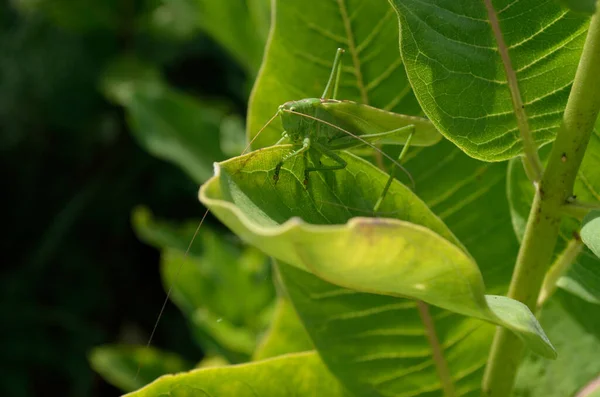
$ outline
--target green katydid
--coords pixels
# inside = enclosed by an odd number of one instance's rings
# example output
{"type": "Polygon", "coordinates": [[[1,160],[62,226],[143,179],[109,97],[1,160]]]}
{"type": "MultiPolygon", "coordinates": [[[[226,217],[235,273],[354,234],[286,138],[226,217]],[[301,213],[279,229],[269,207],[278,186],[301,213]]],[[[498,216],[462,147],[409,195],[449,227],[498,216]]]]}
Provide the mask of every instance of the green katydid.
{"type": "MultiPolygon", "coordinates": [[[[375,144],[388,144],[405,145],[405,149],[411,143],[416,146],[431,146],[442,138],[431,122],[424,118],[394,113],[355,102],[336,99],[341,71],[341,57],[344,51],[338,48],[328,82],[321,98],[311,98],[287,102],[280,106],[275,116],[272,117],[268,124],[276,117],[280,117],[284,130],[278,144],[288,141],[299,148],[284,156],[277,165],[273,177],[275,184],[278,180],[281,168],[285,162],[301,154],[305,165],[304,184],[308,183],[310,172],[339,170],[346,167],[346,163],[335,151],[354,148],[365,145],[379,151],[375,144]],[[333,164],[324,164],[320,161],[323,156],[333,160],[333,164]],[[308,156],[312,161],[312,167],[308,163],[308,156]]],[[[395,166],[404,170],[415,185],[410,175],[400,164],[388,155],[382,152],[395,166]]],[[[383,197],[390,186],[389,182],[382,193],[383,197]]]]}

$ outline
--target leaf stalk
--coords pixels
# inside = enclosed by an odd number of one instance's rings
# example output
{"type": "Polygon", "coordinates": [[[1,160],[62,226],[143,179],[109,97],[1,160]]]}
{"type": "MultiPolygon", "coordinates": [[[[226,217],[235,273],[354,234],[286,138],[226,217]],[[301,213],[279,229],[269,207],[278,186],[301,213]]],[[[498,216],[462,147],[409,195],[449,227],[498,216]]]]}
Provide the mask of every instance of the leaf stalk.
{"type": "Polygon", "coordinates": [[[600,210],[600,202],[581,202],[576,200],[571,202],[567,202],[563,207],[562,210],[564,214],[574,217],[580,220],[582,220],[590,211],[595,210],[600,210]]]}

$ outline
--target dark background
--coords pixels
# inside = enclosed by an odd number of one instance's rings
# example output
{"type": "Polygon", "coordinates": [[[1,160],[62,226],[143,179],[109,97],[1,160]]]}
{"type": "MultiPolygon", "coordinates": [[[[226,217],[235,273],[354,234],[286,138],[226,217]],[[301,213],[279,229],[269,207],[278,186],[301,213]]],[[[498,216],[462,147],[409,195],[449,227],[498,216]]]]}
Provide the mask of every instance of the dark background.
{"type": "MultiPolygon", "coordinates": [[[[1,300],[0,307],[0,396],[60,395],[65,396],[113,396],[121,393],[92,371],[85,356],[92,347],[111,342],[146,343],[165,295],[160,282],[158,266],[159,252],[137,240],[129,223],[132,209],[139,204],[147,206],[158,216],[173,219],[199,218],[205,212],[196,197],[198,186],[178,168],[152,157],[136,144],[127,126],[123,109],[108,102],[97,87],[102,71],[112,58],[131,51],[160,68],[169,84],[191,94],[229,98],[242,114],[248,90],[247,77],[218,45],[197,30],[183,36],[133,27],[141,17],[158,5],[156,1],[132,1],[100,0],[104,7],[99,11],[83,0],[85,9],[62,14],[55,9],[28,9],[26,0],[17,0],[0,4],[0,138],[3,209],[1,300]],[[113,12],[107,22],[101,19],[103,9],[113,12]]],[[[169,304],[153,342],[196,362],[202,355],[190,337],[181,313],[169,304]]]]}

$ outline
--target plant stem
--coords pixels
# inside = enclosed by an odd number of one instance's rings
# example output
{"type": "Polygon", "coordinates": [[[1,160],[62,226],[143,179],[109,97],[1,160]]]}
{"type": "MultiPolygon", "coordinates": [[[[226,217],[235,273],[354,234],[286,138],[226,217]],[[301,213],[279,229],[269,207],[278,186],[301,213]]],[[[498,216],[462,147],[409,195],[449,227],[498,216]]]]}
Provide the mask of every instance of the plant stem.
{"type": "MultiPolygon", "coordinates": [[[[563,206],[572,195],[574,182],[600,109],[600,17],[598,11],[592,18],[584,48],[565,110],[562,124],[559,130],[540,184],[536,188],[536,192],[510,286],[508,296],[522,302],[534,312],[545,274],[550,265],[558,235],[563,206]]],[[[505,328],[499,328],[493,342],[482,386],[482,396],[505,397],[509,396],[512,390],[516,374],[524,349],[522,342],[513,334],[505,328]]]]}

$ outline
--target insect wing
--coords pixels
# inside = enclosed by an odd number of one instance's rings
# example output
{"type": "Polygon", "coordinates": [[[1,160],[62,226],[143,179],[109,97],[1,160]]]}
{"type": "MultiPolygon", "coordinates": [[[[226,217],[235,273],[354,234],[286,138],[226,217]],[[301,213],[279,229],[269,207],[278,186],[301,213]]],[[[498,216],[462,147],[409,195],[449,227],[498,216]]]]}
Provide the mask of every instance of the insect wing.
{"type": "Polygon", "coordinates": [[[326,100],[320,104],[328,113],[336,119],[343,121],[343,125],[354,134],[363,136],[367,135],[383,135],[376,143],[387,144],[401,145],[405,144],[411,131],[408,129],[401,130],[402,127],[415,126],[415,132],[412,140],[411,145],[416,146],[430,146],[439,142],[442,137],[430,121],[424,118],[399,114],[390,112],[366,105],[350,101],[326,100]],[[399,130],[398,133],[384,134],[385,132],[399,130]]]}

